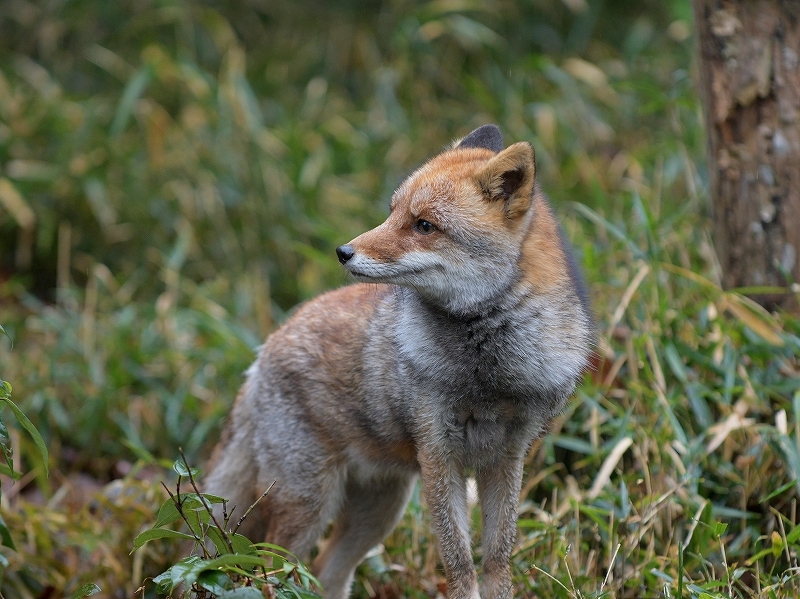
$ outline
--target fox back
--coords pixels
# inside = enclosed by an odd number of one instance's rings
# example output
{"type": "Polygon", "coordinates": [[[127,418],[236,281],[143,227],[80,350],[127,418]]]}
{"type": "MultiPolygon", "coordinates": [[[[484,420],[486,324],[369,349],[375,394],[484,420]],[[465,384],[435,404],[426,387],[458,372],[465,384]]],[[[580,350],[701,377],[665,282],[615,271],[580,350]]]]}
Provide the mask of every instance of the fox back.
{"type": "Polygon", "coordinates": [[[246,379],[213,459],[207,489],[246,509],[272,481],[278,482],[246,522],[250,537],[282,545],[300,556],[308,555],[332,519],[335,525],[313,565],[328,599],[347,598],[355,567],[397,524],[418,473],[439,545],[451,599],[504,599],[512,597],[510,557],[516,535],[516,509],[526,450],[563,408],[585,370],[592,342],[592,322],[585,288],[549,203],[536,186],[533,148],[523,141],[504,148],[498,128],[488,124],[470,134],[408,176],[392,197],[390,217],[378,227],[337,248],[338,259],[360,283],[334,291],[305,304],[267,340],[246,379]],[[472,557],[465,483],[468,473],[476,477],[483,518],[483,555],[480,584],[472,557]]]}

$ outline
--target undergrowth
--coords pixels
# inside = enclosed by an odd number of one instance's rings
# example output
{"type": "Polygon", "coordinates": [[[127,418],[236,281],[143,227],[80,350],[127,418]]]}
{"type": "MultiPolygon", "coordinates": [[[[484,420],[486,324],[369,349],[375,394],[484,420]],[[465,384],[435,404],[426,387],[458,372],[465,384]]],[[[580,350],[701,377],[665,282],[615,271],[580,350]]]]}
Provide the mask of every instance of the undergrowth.
{"type": "MultiPolygon", "coordinates": [[[[184,454],[172,466],[178,475],[175,494],[164,486],[169,496],[159,509],[156,521],[152,528],[143,532],[134,539],[134,551],[157,539],[184,539],[193,543],[192,555],[182,559],[151,580],[159,595],[170,595],[177,589],[195,599],[209,599],[215,597],[222,599],[314,599],[320,596],[313,591],[320,589],[319,581],[293,556],[281,548],[267,543],[254,543],[236,531],[269,490],[241,514],[234,517],[234,506],[229,510],[228,502],[224,498],[201,492],[197,483],[198,469],[190,468],[184,454]],[[181,483],[185,480],[189,483],[191,491],[181,493],[181,483]],[[177,522],[182,523],[186,532],[169,527],[177,522]],[[215,512],[213,505],[222,505],[222,513],[215,512]]],[[[136,595],[145,596],[146,582],[137,591],[136,595]]]]}
{"type": "MultiPolygon", "coordinates": [[[[182,447],[191,463],[203,462],[218,433],[256,347],[298,302],[346,281],[332,250],[383,219],[391,192],[403,176],[454,138],[487,121],[500,124],[507,141],[528,140],[535,146],[538,181],[552,200],[587,275],[597,320],[597,360],[566,412],[529,454],[514,561],[518,597],[797,597],[800,493],[800,319],[793,313],[769,313],[747,299],[745,290],[723,290],[709,230],[703,130],[691,75],[691,12],[685,3],[321,3],[79,1],[64,4],[9,3],[0,11],[0,321],[14,342],[0,335],[3,380],[11,381],[15,400],[46,440],[49,456],[39,452],[33,438],[9,425],[8,437],[23,477],[15,484],[3,479],[2,515],[17,548],[0,547],[3,597],[37,598],[75,593],[96,582],[103,597],[133,597],[144,581],[162,576],[187,556],[176,539],[156,538],[136,545],[170,499],[160,483],[182,447]]],[[[359,567],[354,597],[433,598],[446,590],[423,502],[417,490],[400,525],[359,567]]],[[[157,585],[147,583],[138,596],[155,597],[157,585]]]]}

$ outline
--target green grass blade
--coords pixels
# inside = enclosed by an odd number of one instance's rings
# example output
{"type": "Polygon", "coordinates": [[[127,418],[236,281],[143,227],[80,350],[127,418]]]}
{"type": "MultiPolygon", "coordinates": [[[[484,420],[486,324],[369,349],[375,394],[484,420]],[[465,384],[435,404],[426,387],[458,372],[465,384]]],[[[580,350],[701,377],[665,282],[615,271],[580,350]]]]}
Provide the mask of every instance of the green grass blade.
{"type": "Polygon", "coordinates": [[[2,545],[16,551],[16,547],[11,536],[11,534],[5,522],[0,515],[0,541],[2,545]]]}
{"type": "Polygon", "coordinates": [[[137,101],[143,94],[152,80],[154,74],[152,65],[146,65],[137,71],[129,80],[126,85],[116,111],[110,130],[110,135],[115,136],[121,133],[125,128],[133,111],[137,101]]]}
{"type": "Polygon", "coordinates": [[[603,227],[613,236],[625,243],[635,258],[642,259],[646,258],[645,254],[622,230],[612,223],[584,204],[577,202],[570,203],[576,210],[580,214],[596,225],[603,227]]]}
{"type": "Polygon", "coordinates": [[[49,476],[48,451],[43,439],[38,431],[28,418],[13,401],[7,397],[0,399],[0,401],[5,401],[10,408],[21,425],[31,436],[40,454],[45,470],[45,474],[49,476]]]}

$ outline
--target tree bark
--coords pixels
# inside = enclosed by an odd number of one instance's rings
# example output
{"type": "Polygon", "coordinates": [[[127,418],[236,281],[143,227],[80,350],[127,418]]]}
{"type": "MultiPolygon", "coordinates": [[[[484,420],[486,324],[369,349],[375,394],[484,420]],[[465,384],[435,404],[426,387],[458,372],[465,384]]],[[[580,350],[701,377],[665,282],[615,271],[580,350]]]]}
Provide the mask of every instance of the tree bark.
{"type": "MultiPolygon", "coordinates": [[[[758,286],[790,287],[800,280],[800,0],[693,0],[699,50],[699,88],[706,118],[709,170],[715,245],[722,269],[723,285],[728,288],[758,286]]],[[[787,308],[794,293],[754,293],[756,299],[769,306],[782,305],[787,308]]]]}

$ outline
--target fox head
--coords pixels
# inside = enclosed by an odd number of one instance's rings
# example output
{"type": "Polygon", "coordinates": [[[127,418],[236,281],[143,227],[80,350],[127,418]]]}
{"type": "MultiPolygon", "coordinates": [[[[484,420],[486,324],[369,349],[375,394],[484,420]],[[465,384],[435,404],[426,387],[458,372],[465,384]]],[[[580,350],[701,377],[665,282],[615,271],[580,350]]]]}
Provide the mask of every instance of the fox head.
{"type": "Polygon", "coordinates": [[[519,265],[522,247],[532,217],[535,175],[534,151],[530,144],[521,141],[504,149],[500,130],[492,124],[477,129],[410,175],[393,194],[389,216],[384,223],[336,249],[339,260],[356,279],[365,282],[390,283],[413,288],[429,302],[452,313],[469,313],[510,288],[519,278],[519,265]]]}

